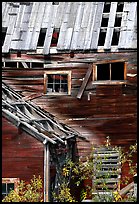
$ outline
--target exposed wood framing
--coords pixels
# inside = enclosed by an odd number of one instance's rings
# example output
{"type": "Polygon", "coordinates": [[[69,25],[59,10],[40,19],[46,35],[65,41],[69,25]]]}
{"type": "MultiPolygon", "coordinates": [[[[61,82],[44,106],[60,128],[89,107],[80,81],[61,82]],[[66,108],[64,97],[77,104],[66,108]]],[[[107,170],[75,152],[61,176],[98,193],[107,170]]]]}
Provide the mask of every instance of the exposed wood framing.
{"type": "Polygon", "coordinates": [[[85,89],[90,76],[92,72],[92,64],[89,64],[89,67],[83,81],[78,93],[77,96],[78,99],[81,99],[83,93],[85,89]]]}
{"type": "MultiPolygon", "coordinates": [[[[41,53],[46,55],[53,52],[59,52],[75,50],[93,50],[114,49],[111,44],[113,33],[114,28],[114,23],[116,15],[117,2],[111,2],[111,7],[110,12],[108,12],[109,17],[108,26],[104,28],[107,30],[106,34],[105,43],[100,49],[98,45],[99,36],[101,28],[101,23],[103,14],[104,2],[61,2],[57,5],[53,5],[52,2],[31,2],[18,3],[2,2],[2,27],[7,28],[7,31],[4,43],[2,47],[2,52],[7,53],[10,51],[22,51],[37,52],[37,45],[39,37],[40,31],[42,28],[47,30],[45,38],[44,45],[42,48],[41,53]],[[51,48],[51,43],[53,31],[55,28],[60,30],[57,46],[55,50],[51,48]]],[[[133,49],[137,48],[137,14],[137,2],[124,2],[124,6],[123,11],[120,15],[122,16],[121,26],[116,29],[120,29],[120,33],[119,42],[115,49],[115,50],[122,49],[133,49]]]]}

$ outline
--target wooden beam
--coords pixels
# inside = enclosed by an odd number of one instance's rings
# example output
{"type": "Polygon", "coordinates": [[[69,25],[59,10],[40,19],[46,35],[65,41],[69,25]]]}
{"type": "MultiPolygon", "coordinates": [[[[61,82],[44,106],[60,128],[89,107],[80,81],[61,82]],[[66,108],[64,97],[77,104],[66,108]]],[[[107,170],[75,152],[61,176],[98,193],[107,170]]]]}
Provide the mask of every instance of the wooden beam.
{"type": "Polygon", "coordinates": [[[93,63],[89,64],[89,67],[86,74],[82,84],[77,95],[77,98],[80,99],[81,99],[83,93],[85,89],[90,76],[92,71],[92,64],[93,63]]]}
{"type": "Polygon", "coordinates": [[[29,68],[26,62],[21,62],[24,68],[29,68]]]}

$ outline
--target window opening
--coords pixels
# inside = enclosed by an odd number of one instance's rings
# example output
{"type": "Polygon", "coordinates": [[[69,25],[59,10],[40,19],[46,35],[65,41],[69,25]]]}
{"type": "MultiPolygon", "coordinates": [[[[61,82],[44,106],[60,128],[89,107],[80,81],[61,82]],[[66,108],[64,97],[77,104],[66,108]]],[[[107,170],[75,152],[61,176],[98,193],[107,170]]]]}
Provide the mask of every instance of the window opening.
{"type": "Polygon", "coordinates": [[[114,29],[113,32],[112,42],[111,45],[118,45],[120,32],[119,30],[114,29]]]}
{"type": "Polygon", "coordinates": [[[59,2],[52,2],[52,5],[59,5],[59,2]]]}
{"type": "Polygon", "coordinates": [[[17,62],[5,62],[5,67],[8,67],[17,68],[17,62]]]}
{"type": "Polygon", "coordinates": [[[67,80],[67,75],[59,74],[54,75],[56,74],[48,74],[47,91],[50,92],[48,91],[53,92],[59,92],[68,93],[68,88],[67,84],[68,78],[67,80]]]}
{"type": "Polygon", "coordinates": [[[111,63],[111,80],[124,80],[124,64],[121,62],[117,62],[119,63],[111,63]]]}
{"type": "Polygon", "coordinates": [[[97,67],[97,80],[109,80],[110,78],[109,73],[110,75],[110,69],[109,64],[98,64],[97,67]]]}
{"type": "Polygon", "coordinates": [[[2,178],[2,199],[4,199],[4,197],[8,195],[11,190],[16,190],[19,182],[19,178],[2,178]]]}
{"type": "Polygon", "coordinates": [[[2,30],[2,47],[4,43],[7,30],[7,27],[3,27],[2,30]]]}
{"type": "Polygon", "coordinates": [[[117,17],[116,15],[114,27],[121,27],[121,23],[122,17],[117,17]]]}
{"type": "Polygon", "coordinates": [[[117,12],[123,12],[123,10],[124,2],[118,2],[117,7],[117,12]]]}
{"type": "Polygon", "coordinates": [[[49,46],[54,47],[56,47],[58,42],[59,33],[59,29],[58,28],[54,28],[52,36],[51,45],[49,46]]]}
{"type": "Polygon", "coordinates": [[[115,63],[111,63],[101,64],[97,64],[96,68],[96,72],[94,69],[94,76],[95,74],[94,79],[97,80],[125,80],[125,62],[117,62],[115,63]]]}
{"type": "Polygon", "coordinates": [[[49,71],[50,72],[46,72],[44,76],[45,77],[44,80],[44,92],[47,94],[70,94],[71,80],[71,73],[70,71],[66,71],[62,72],[60,70],[59,74],[58,72],[54,73],[53,71],[53,73],[49,71]]]}
{"type": "Polygon", "coordinates": [[[98,46],[104,46],[106,34],[106,29],[102,29],[101,27],[99,35],[98,46]]]}
{"type": "Polygon", "coordinates": [[[43,47],[44,45],[45,38],[46,34],[46,30],[48,29],[42,28],[41,28],[40,32],[37,46],[43,47]]]}
{"type": "Polygon", "coordinates": [[[43,68],[43,63],[36,62],[32,62],[32,68],[43,68]]]}
{"type": "Polygon", "coordinates": [[[6,196],[8,195],[11,190],[14,190],[14,183],[2,183],[2,199],[6,196]]]}
{"type": "Polygon", "coordinates": [[[111,2],[105,2],[104,6],[103,13],[109,13],[110,11],[111,2]]]}
{"type": "Polygon", "coordinates": [[[109,18],[104,18],[103,16],[101,23],[101,27],[107,27],[108,26],[108,22],[109,18]]]}

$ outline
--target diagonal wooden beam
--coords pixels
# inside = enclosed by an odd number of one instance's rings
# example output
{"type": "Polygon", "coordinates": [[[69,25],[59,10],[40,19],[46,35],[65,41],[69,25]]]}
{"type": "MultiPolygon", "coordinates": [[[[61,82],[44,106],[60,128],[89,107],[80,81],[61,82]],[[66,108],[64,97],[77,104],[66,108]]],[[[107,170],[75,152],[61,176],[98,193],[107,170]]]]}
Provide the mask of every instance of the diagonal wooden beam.
{"type": "Polygon", "coordinates": [[[26,62],[21,62],[24,68],[29,68],[26,62]]]}
{"type": "Polygon", "coordinates": [[[89,66],[89,67],[86,74],[82,84],[77,95],[77,98],[80,99],[81,99],[83,93],[85,89],[90,76],[92,71],[92,65],[94,64],[90,63],[89,66]]]}

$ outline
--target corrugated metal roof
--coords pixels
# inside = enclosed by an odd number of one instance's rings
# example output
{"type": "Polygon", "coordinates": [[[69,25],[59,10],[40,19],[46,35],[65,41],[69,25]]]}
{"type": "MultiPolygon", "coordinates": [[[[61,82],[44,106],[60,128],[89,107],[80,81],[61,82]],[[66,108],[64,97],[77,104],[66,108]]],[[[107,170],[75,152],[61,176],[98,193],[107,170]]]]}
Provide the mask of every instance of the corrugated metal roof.
{"type": "Polygon", "coordinates": [[[104,14],[104,10],[105,2],[60,2],[56,5],[51,2],[2,2],[2,27],[7,27],[7,31],[4,43],[2,48],[2,52],[6,53],[10,50],[15,50],[36,51],[40,32],[41,28],[47,28],[43,49],[42,54],[49,54],[50,52],[52,36],[54,28],[58,28],[60,29],[58,41],[56,49],[57,51],[76,50],[91,50],[98,49],[98,45],[99,37],[101,30],[102,17],[108,18],[108,24],[106,28],[106,36],[104,44],[102,47],[107,50],[112,48],[112,39],[114,28],[115,28],[114,23],[117,15],[121,15],[121,22],[119,39],[118,48],[123,49],[137,48],[137,2],[124,2],[123,11],[121,12],[117,11],[118,6],[118,2],[111,2],[110,11],[104,14]]]}

